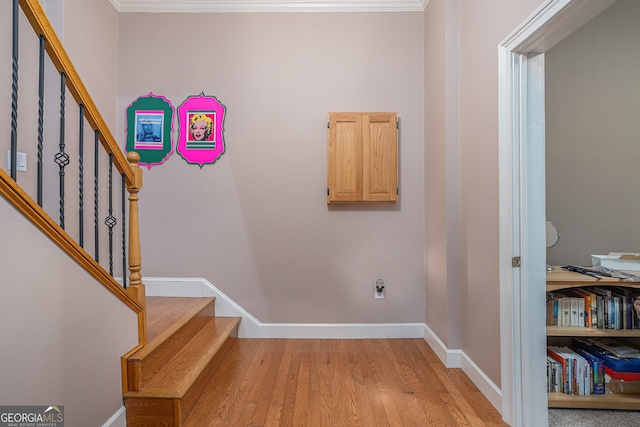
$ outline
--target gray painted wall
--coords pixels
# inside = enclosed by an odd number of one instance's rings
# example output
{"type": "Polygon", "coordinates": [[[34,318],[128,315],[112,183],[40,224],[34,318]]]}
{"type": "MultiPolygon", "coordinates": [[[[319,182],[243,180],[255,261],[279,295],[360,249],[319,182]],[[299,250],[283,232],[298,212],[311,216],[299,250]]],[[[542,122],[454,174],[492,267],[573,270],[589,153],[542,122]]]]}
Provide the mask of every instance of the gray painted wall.
{"type": "Polygon", "coordinates": [[[29,222],[24,219],[4,198],[0,198],[0,234],[2,242],[0,246],[0,262],[2,297],[0,301],[0,340],[4,343],[0,348],[0,375],[2,382],[0,389],[0,402],[4,405],[64,405],[66,424],[71,427],[100,426],[123,406],[120,357],[137,345],[137,315],[81,268],[29,222]]]}
{"type": "Polygon", "coordinates": [[[640,2],[633,0],[620,0],[597,17],[546,53],[546,163],[547,219],[555,224],[561,234],[559,244],[547,251],[549,263],[557,265],[568,264],[591,265],[591,255],[613,252],[640,252],[640,191],[638,191],[640,150],[640,85],[637,80],[640,62],[640,2]]]}
{"type": "Polygon", "coordinates": [[[177,108],[189,95],[214,95],[228,108],[223,130],[227,150],[214,164],[190,165],[176,153],[164,164],[144,171],[144,187],[140,194],[143,261],[142,276],[204,277],[262,322],[307,323],[387,323],[424,321],[423,124],[423,13],[325,13],[121,14],[119,23],[118,136],[125,137],[125,110],[136,98],[151,93],[167,97],[177,108]],[[327,113],[333,111],[396,111],[400,118],[399,171],[400,201],[396,204],[326,206],[327,113]],[[386,299],[374,299],[374,285],[377,278],[385,279],[386,299]]]}

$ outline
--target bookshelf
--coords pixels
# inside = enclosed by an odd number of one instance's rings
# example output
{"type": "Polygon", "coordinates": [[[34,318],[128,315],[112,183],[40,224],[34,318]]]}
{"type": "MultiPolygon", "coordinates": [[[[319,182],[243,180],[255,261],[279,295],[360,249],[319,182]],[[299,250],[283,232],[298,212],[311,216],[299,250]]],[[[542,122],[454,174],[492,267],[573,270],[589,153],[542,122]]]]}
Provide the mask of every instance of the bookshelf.
{"type": "MultiPolygon", "coordinates": [[[[640,394],[613,394],[578,396],[561,393],[548,393],[548,407],[553,408],[579,408],[602,409],[640,410],[640,394]]],[[[557,266],[554,270],[547,272],[546,283],[546,291],[551,292],[580,287],[591,286],[603,287],[612,286],[640,289],[640,283],[628,282],[612,278],[597,279],[577,273],[564,270],[557,266]]],[[[546,326],[547,343],[560,344],[569,341],[574,337],[606,337],[619,338],[635,344],[640,343],[640,329],[629,330],[599,329],[571,326],[546,326]]]]}

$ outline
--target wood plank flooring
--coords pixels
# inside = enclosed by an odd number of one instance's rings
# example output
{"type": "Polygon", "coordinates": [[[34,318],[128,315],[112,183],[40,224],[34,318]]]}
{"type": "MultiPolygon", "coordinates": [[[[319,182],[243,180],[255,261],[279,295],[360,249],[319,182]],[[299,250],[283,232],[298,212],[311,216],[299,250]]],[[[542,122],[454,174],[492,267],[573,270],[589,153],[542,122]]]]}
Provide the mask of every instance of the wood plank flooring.
{"type": "Polygon", "coordinates": [[[188,427],[226,426],[288,426],[360,426],[364,427],[387,426],[506,426],[499,414],[460,369],[446,369],[423,339],[324,340],[316,339],[238,339],[205,389],[193,411],[184,424],[188,427]]]}

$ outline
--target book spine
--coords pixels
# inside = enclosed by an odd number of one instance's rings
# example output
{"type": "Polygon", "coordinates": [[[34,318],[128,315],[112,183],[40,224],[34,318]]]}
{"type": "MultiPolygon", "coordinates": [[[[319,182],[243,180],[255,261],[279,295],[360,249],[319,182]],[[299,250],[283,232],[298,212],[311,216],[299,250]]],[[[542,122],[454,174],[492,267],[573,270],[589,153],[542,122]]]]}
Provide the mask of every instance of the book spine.
{"type": "Polygon", "coordinates": [[[630,288],[620,287],[615,288],[616,293],[620,298],[621,309],[622,323],[622,329],[628,330],[633,328],[633,319],[632,315],[634,310],[632,306],[633,300],[631,290],[630,288]]]}
{"type": "Polygon", "coordinates": [[[552,346],[547,346],[547,354],[552,358],[558,362],[560,366],[560,374],[558,380],[559,386],[557,391],[567,393],[568,387],[568,376],[567,378],[568,370],[568,366],[567,359],[562,355],[558,351],[556,347],[552,346]]]}
{"type": "Polygon", "coordinates": [[[591,394],[604,394],[605,390],[605,380],[604,376],[605,370],[604,361],[592,353],[582,348],[577,348],[575,351],[587,361],[589,365],[589,386],[591,394]]]}
{"type": "Polygon", "coordinates": [[[571,324],[571,314],[570,316],[571,308],[571,302],[570,298],[564,298],[562,299],[563,305],[563,310],[562,315],[563,313],[562,324],[564,326],[570,326],[571,324]]]}
{"type": "Polygon", "coordinates": [[[595,328],[594,329],[598,327],[597,322],[598,324],[597,298],[595,294],[591,294],[591,328],[595,328]]]}
{"type": "Polygon", "coordinates": [[[604,366],[604,362],[600,360],[596,361],[594,359],[593,364],[593,375],[594,377],[593,382],[594,386],[594,390],[593,394],[605,394],[605,385],[604,366]]]}
{"type": "Polygon", "coordinates": [[[586,294],[584,298],[585,304],[585,326],[588,328],[592,328],[593,316],[594,315],[591,304],[591,294],[586,294]]]}
{"type": "Polygon", "coordinates": [[[582,319],[582,325],[584,324],[584,314],[581,318],[580,314],[580,309],[579,298],[573,297],[570,299],[571,309],[570,307],[571,312],[571,316],[570,325],[573,326],[581,326],[580,324],[580,320],[582,319]]]}
{"type": "Polygon", "coordinates": [[[548,294],[547,296],[546,315],[546,324],[547,326],[551,326],[552,322],[553,312],[553,300],[554,302],[553,296],[548,294]]]}
{"type": "Polygon", "coordinates": [[[604,298],[605,300],[606,325],[606,329],[614,329],[614,323],[613,303],[612,303],[610,291],[605,290],[606,294],[604,298]]]}
{"type": "Polygon", "coordinates": [[[598,310],[598,328],[601,329],[605,329],[606,320],[606,314],[604,306],[604,297],[603,297],[599,295],[597,296],[598,310]]]}
{"type": "Polygon", "coordinates": [[[613,297],[609,297],[609,312],[610,316],[609,319],[610,325],[610,329],[616,329],[616,315],[615,298],[613,297]]]}
{"type": "Polygon", "coordinates": [[[578,310],[579,322],[579,326],[584,327],[588,327],[588,318],[589,320],[588,314],[586,310],[586,297],[584,298],[579,298],[578,301],[578,310]]]}

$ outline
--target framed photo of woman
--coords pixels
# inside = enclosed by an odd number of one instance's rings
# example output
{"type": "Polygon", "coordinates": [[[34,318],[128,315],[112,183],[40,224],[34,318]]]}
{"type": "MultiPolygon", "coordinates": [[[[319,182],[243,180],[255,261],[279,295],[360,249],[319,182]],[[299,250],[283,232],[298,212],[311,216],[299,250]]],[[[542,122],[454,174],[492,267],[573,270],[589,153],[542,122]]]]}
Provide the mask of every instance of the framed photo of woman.
{"type": "Polygon", "coordinates": [[[179,135],[177,145],[177,152],[189,163],[197,164],[201,167],[206,163],[214,163],[225,150],[223,135],[223,127],[226,108],[214,96],[206,96],[202,93],[198,96],[188,97],[178,108],[179,135]]]}

